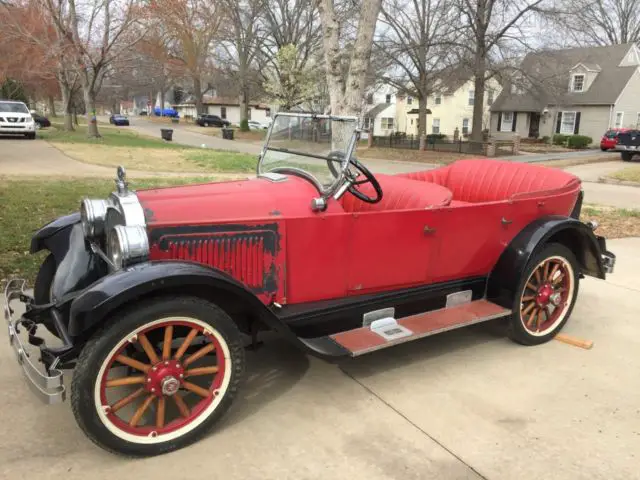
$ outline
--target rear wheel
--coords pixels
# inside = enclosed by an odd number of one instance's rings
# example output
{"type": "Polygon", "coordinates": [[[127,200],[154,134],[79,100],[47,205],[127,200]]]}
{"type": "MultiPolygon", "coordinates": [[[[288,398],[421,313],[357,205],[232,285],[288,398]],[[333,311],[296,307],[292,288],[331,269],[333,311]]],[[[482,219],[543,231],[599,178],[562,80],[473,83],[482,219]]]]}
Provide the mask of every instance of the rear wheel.
{"type": "Polygon", "coordinates": [[[631,160],[633,156],[631,153],[627,152],[621,152],[621,157],[622,161],[631,161],[631,160]]]}
{"type": "Polygon", "coordinates": [[[187,297],[173,297],[143,302],[109,320],[103,329],[94,335],[81,352],[74,374],[71,391],[71,403],[77,422],[90,439],[106,450],[130,456],[151,456],[179,449],[201,438],[221,417],[230,406],[241,382],[244,364],[244,353],[238,328],[229,316],[215,305],[197,298],[187,297]]]}
{"type": "Polygon", "coordinates": [[[511,319],[508,332],[510,338],[519,343],[526,345],[534,345],[544,343],[552,339],[563,327],[569,319],[577,297],[579,282],[579,268],[574,255],[566,246],[559,244],[549,244],[542,249],[530,262],[521,281],[519,288],[519,293],[516,297],[513,309],[514,313],[511,319]]]}

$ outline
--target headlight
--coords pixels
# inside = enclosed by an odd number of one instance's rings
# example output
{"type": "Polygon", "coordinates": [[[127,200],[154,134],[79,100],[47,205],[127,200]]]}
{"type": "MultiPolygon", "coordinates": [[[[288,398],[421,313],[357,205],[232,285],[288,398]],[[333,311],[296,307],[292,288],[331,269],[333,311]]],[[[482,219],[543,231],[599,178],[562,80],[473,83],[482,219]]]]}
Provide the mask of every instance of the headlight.
{"type": "Polygon", "coordinates": [[[104,224],[108,206],[108,202],[105,200],[96,200],[86,199],[82,201],[80,211],[83,231],[86,237],[93,237],[101,235],[104,231],[104,224]]]}
{"type": "Polygon", "coordinates": [[[146,260],[149,255],[149,246],[147,233],[145,227],[137,225],[131,226],[118,225],[109,231],[107,239],[107,255],[117,268],[120,269],[131,264],[146,260]]]}

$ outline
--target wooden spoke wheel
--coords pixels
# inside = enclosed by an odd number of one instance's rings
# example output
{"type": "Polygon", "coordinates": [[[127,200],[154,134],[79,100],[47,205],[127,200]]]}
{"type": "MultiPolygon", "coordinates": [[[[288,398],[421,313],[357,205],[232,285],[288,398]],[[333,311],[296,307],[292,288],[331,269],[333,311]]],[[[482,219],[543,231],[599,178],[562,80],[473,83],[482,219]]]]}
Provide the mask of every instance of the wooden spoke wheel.
{"type": "Polygon", "coordinates": [[[529,345],[542,343],[552,338],[562,327],[568,319],[573,308],[578,290],[578,273],[577,262],[572,252],[563,245],[555,244],[550,244],[543,249],[531,262],[526,272],[514,306],[514,315],[510,330],[511,337],[520,343],[529,345]]]}
{"type": "Polygon", "coordinates": [[[239,333],[233,321],[223,312],[213,305],[198,299],[179,298],[145,304],[128,312],[121,318],[115,319],[116,325],[107,325],[83,350],[77,366],[72,387],[72,402],[78,422],[88,436],[104,448],[124,454],[147,456],[174,450],[194,441],[227,409],[237,388],[244,359],[239,333]]]}

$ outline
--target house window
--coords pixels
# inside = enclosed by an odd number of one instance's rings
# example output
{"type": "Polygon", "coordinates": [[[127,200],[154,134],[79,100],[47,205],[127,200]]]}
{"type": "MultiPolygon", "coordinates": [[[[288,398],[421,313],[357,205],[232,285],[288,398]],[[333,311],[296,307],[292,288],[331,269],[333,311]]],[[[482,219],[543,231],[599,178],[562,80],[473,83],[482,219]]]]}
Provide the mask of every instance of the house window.
{"type": "Polygon", "coordinates": [[[469,90],[468,103],[470,106],[474,105],[475,94],[474,90],[469,90]]]}
{"type": "MultiPolygon", "coordinates": [[[[414,121],[414,119],[411,119],[411,124],[413,127],[414,121]]],[[[640,112],[639,114],[639,120],[640,118],[640,112]]]]}
{"type": "Polygon", "coordinates": [[[435,134],[439,134],[440,132],[440,119],[436,118],[434,118],[432,122],[432,133],[435,134]]]}
{"type": "Polygon", "coordinates": [[[220,115],[222,119],[226,119],[227,117],[226,107],[222,106],[220,112],[221,110],[221,114],[220,115]]]}
{"type": "Polygon", "coordinates": [[[392,103],[391,102],[391,95],[389,94],[387,94],[385,98],[385,102],[388,104],[392,103]]]}
{"type": "Polygon", "coordinates": [[[576,112],[561,112],[561,124],[560,133],[563,134],[570,134],[568,135],[574,134],[576,117],[576,112]]]}
{"type": "Polygon", "coordinates": [[[363,120],[363,129],[368,130],[370,127],[371,121],[370,117],[365,117],[363,120]]]}
{"type": "Polygon", "coordinates": [[[487,105],[492,105],[494,101],[494,90],[490,89],[488,89],[487,92],[487,105]]]}
{"type": "Polygon", "coordinates": [[[407,104],[410,105],[413,103],[413,98],[410,96],[408,96],[407,100],[407,104]]]}
{"type": "Polygon", "coordinates": [[[582,75],[574,75],[573,78],[573,83],[572,88],[574,92],[582,92],[584,87],[584,82],[585,76],[581,74],[582,75]]]}
{"type": "Polygon", "coordinates": [[[270,109],[266,109],[265,112],[265,116],[267,117],[271,117],[271,111],[270,109]]]}
{"type": "Polygon", "coordinates": [[[374,101],[373,94],[371,93],[370,92],[367,96],[367,104],[372,105],[374,101]]]}
{"type": "Polygon", "coordinates": [[[622,128],[624,112],[616,112],[615,123],[615,128],[622,128]]]}
{"type": "Polygon", "coordinates": [[[464,135],[468,135],[469,133],[469,120],[468,118],[464,118],[462,122],[462,134],[464,135]]]}
{"type": "Polygon", "coordinates": [[[387,118],[381,118],[381,129],[385,130],[389,130],[393,129],[394,124],[394,120],[391,116],[387,118]]]}
{"type": "Polygon", "coordinates": [[[436,105],[441,105],[442,101],[442,98],[440,94],[437,94],[434,99],[435,106],[436,105]]]}
{"type": "Polygon", "coordinates": [[[503,112],[501,122],[500,131],[505,132],[511,132],[513,127],[514,116],[514,112],[503,112]]]}
{"type": "Polygon", "coordinates": [[[251,120],[252,116],[252,109],[250,108],[248,108],[247,113],[248,117],[246,118],[249,120],[251,120]]]}

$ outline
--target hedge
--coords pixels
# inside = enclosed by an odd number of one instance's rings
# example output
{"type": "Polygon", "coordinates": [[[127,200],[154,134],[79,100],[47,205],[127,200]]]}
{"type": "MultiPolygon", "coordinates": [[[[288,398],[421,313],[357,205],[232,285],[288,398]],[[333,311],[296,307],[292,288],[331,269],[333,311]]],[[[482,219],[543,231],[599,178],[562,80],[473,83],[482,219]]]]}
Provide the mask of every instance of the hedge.
{"type": "Polygon", "coordinates": [[[581,149],[585,148],[590,145],[593,141],[591,137],[580,135],[573,135],[568,137],[567,142],[567,146],[570,148],[581,149]]]}
{"type": "Polygon", "coordinates": [[[568,136],[563,134],[555,134],[553,137],[553,144],[556,145],[565,145],[567,141],[568,136]]]}

